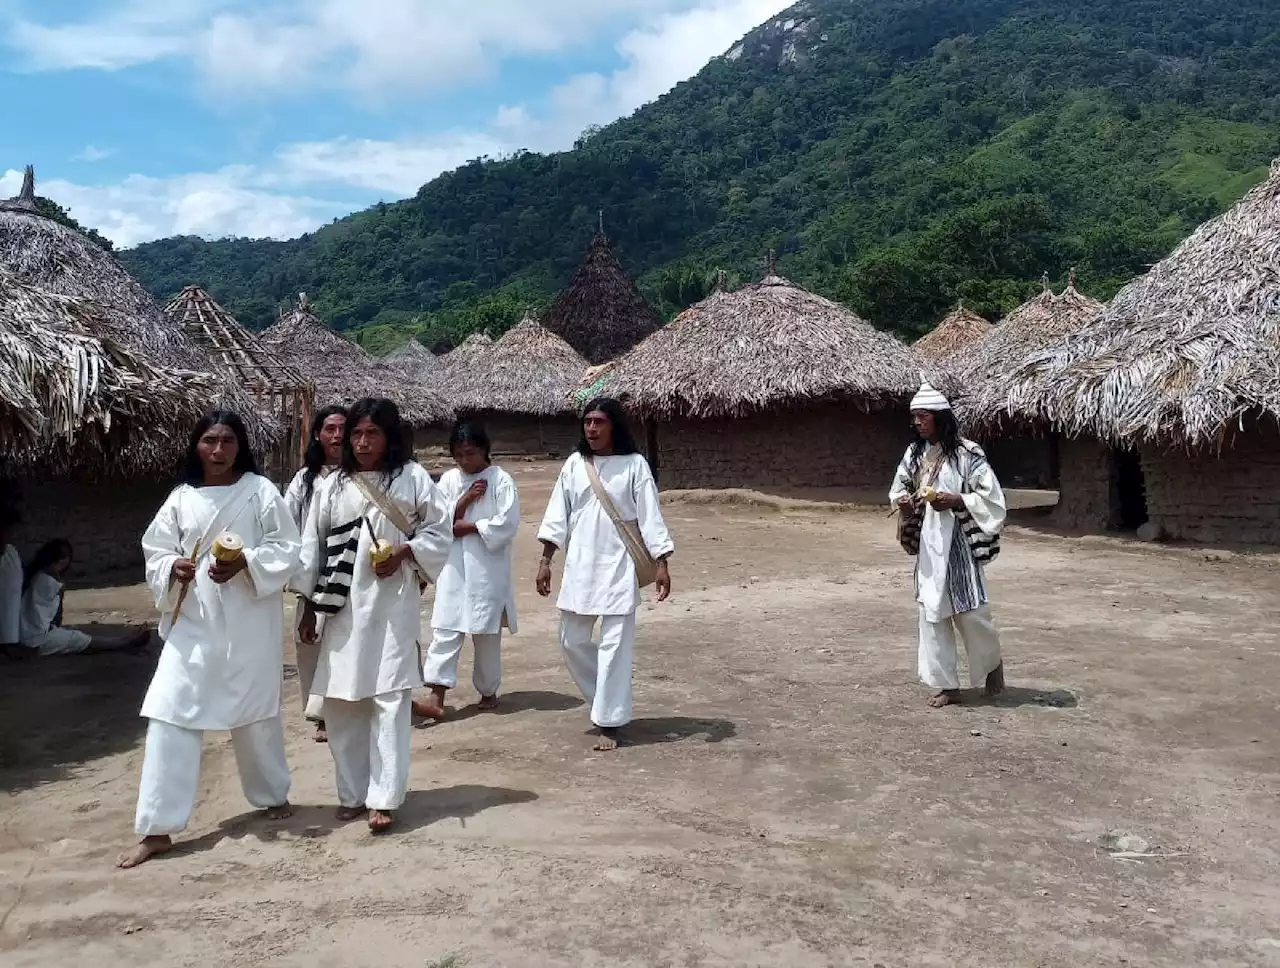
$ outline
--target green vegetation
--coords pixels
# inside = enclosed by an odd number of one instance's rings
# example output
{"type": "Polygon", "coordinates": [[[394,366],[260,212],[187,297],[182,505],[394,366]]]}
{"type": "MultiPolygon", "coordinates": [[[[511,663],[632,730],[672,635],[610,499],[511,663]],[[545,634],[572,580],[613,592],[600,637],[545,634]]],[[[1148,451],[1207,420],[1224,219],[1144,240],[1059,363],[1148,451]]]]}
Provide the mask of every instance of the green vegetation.
{"type": "Polygon", "coordinates": [[[810,0],[748,36],[739,56],[721,58],[651,106],[583,138],[572,152],[475,161],[424,186],[411,200],[372,207],[295,242],[163,240],[121,254],[127,265],[159,296],[198,280],[246,323],[265,326],[288,297],[305,290],[332,326],[364,330],[367,346],[389,346],[416,332],[428,344],[487,327],[495,338],[528,308],[543,308],[576,267],[600,212],[625,266],[639,274],[641,287],[667,317],[709,292],[721,267],[738,281],[759,278],[768,249],[777,250],[780,273],[848,304],[876,324],[910,336],[927,330],[958,298],[993,319],[1036,290],[1043,271],[1061,282],[1074,264],[1086,292],[1103,299],[1262,178],[1280,149],[1280,6],[1268,0],[892,0],[810,0]]]}

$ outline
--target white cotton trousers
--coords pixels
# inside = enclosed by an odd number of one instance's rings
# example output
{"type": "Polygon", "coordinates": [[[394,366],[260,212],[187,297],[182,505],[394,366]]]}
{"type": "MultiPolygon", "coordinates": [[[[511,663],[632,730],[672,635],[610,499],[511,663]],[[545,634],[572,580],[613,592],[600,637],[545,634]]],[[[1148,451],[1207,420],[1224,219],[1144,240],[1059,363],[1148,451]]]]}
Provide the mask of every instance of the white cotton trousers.
{"type": "Polygon", "coordinates": [[[329,747],[334,761],[337,792],[340,804],[350,808],[365,806],[372,810],[393,811],[402,805],[406,796],[411,749],[411,690],[406,689],[352,702],[326,697],[324,705],[329,747]]]}
{"type": "MultiPolygon", "coordinates": [[[[203,745],[203,733],[151,718],[148,725],[135,825],[136,832],[142,836],[173,835],[187,826],[196,801],[203,745]]],[[[259,809],[281,806],[287,802],[291,784],[290,772],[285,753],[283,719],[278,716],[233,729],[230,733],[243,792],[249,803],[259,809]]]]}
{"type": "Polygon", "coordinates": [[[31,639],[23,644],[38,650],[41,656],[69,655],[83,653],[93,644],[91,636],[79,630],[62,627],[53,627],[43,634],[31,639]]]}
{"type": "Polygon", "coordinates": [[[983,684],[987,676],[998,668],[1002,663],[999,635],[994,623],[989,605],[983,605],[975,610],[949,616],[936,623],[926,621],[922,607],[919,614],[919,647],[918,662],[920,679],[928,686],[942,690],[956,690],[960,689],[956,632],[962,639],[968,659],[970,686],[975,687],[983,684]]]}
{"type": "Polygon", "coordinates": [[[309,644],[304,642],[295,634],[294,638],[299,688],[305,716],[309,721],[322,722],[324,698],[311,693],[322,647],[318,641],[309,644]]]}
{"type": "MultiPolygon", "coordinates": [[[[456,687],[458,662],[466,637],[465,633],[443,629],[433,629],[433,638],[424,661],[423,676],[425,685],[452,689],[456,687]]],[[[474,656],[472,679],[474,687],[482,697],[491,697],[497,694],[501,681],[502,670],[501,649],[501,632],[494,634],[472,634],[474,656]]]]}
{"type": "Polygon", "coordinates": [[[591,616],[562,610],[559,631],[561,648],[569,671],[583,695],[591,704],[591,720],[597,727],[619,727],[630,723],[632,715],[632,671],[636,621],[635,612],[619,615],[591,616]],[[597,620],[600,624],[600,639],[598,643],[593,638],[597,620]]]}

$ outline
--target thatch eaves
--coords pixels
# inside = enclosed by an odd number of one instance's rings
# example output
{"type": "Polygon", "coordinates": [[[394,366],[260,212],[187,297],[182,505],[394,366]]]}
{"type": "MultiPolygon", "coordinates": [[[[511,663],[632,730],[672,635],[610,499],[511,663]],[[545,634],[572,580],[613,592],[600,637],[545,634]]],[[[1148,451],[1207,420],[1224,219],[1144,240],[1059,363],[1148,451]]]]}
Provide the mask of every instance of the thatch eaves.
{"type": "Polygon", "coordinates": [[[1003,411],[1021,420],[1049,422],[1071,435],[1090,435],[1119,445],[1144,441],[1190,447],[1216,445],[1247,413],[1280,418],[1280,163],[1277,159],[1268,178],[1228,212],[1204,224],[1145,275],[1126,286],[1095,321],[1018,365],[1007,375],[1003,411]]]}
{"type": "Polygon", "coordinates": [[[962,304],[944,318],[935,328],[912,344],[912,349],[923,359],[935,362],[941,362],[951,357],[962,349],[982,339],[991,329],[991,323],[983,317],[966,309],[962,304]]]}
{"type": "Polygon", "coordinates": [[[849,400],[869,409],[903,401],[920,386],[920,364],[908,348],[892,336],[876,329],[846,308],[773,275],[733,292],[718,291],[686,311],[605,370],[594,375],[597,390],[622,398],[629,407],[645,415],[711,417],[744,415],[753,411],[830,399],[849,400]]]}
{"type": "Polygon", "coordinates": [[[571,411],[570,392],[579,384],[588,364],[569,344],[527,315],[522,321],[489,347],[460,363],[456,362],[448,371],[446,393],[458,411],[486,411],[545,416],[571,411]]]}
{"type": "Polygon", "coordinates": [[[363,349],[327,327],[312,310],[306,295],[302,293],[296,306],[260,335],[262,343],[314,384],[316,406],[337,405],[348,406],[365,397],[385,397],[396,403],[405,421],[417,426],[450,422],[453,410],[438,393],[410,377],[401,369],[383,360],[375,359],[363,349]]]}
{"type": "Polygon", "coordinates": [[[560,336],[591,364],[600,364],[620,356],[662,326],[662,320],[618,262],[606,237],[602,231],[593,236],[581,265],[566,288],[560,293],[544,320],[546,328],[560,336]]]}

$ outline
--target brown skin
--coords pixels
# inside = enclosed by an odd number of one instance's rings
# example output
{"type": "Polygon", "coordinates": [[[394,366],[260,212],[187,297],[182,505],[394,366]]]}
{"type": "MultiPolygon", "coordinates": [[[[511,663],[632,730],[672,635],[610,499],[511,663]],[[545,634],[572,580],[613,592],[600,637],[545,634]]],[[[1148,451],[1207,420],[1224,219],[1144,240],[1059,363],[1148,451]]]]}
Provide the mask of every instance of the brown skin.
{"type": "MultiPolygon", "coordinates": [[[[116,637],[100,636],[93,637],[85,653],[98,653],[140,648],[150,641],[150,630],[146,628],[139,628],[134,632],[125,636],[116,637]]],[[[67,555],[45,567],[44,572],[62,582],[72,563],[72,556],[67,555]]],[[[60,626],[63,608],[60,603],[58,614],[54,620],[54,625],[60,626]]]]}

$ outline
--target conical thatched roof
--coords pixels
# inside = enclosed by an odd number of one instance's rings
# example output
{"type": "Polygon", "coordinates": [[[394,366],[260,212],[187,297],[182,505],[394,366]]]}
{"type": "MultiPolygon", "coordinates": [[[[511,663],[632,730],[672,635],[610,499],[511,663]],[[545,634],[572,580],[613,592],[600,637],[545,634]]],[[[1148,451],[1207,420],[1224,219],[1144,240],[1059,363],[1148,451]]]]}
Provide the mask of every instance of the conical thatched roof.
{"type": "Polygon", "coordinates": [[[1280,417],[1280,162],[1276,160],[1269,178],[1227,213],[1203,225],[1152,270],[1123,289],[1095,321],[1011,371],[1003,401],[1008,412],[1023,419],[1050,421],[1071,434],[1088,434],[1113,442],[1153,441],[1186,446],[1213,444],[1247,412],[1280,417]]]}
{"type": "Polygon", "coordinates": [[[453,368],[463,365],[468,365],[489,349],[493,345],[493,341],[487,332],[476,332],[467,336],[464,341],[444,356],[439,358],[443,370],[447,375],[453,368]]]}
{"type": "Polygon", "coordinates": [[[419,426],[451,421],[452,409],[436,392],[409,378],[401,369],[369,355],[365,350],[328,328],[313,312],[306,295],[302,293],[296,306],[259,336],[264,345],[294,367],[315,385],[316,406],[349,405],[364,397],[387,397],[397,404],[405,421],[419,426]]]}
{"type": "Polygon", "coordinates": [[[920,364],[904,344],[868,324],[847,309],[771,273],[763,281],[730,293],[718,291],[683,313],[604,371],[601,391],[623,398],[638,412],[655,415],[738,416],[752,411],[823,399],[848,399],[869,407],[904,400],[920,386],[920,364]]]}
{"type": "MultiPolygon", "coordinates": [[[[16,274],[21,280],[50,293],[91,300],[97,304],[102,334],[115,344],[145,359],[150,364],[211,374],[214,370],[208,356],[185,334],[177,323],[167,318],[144,288],[108,253],[78,232],[40,214],[34,203],[34,178],[29,168],[19,197],[0,205],[0,267],[16,274]]],[[[200,384],[203,406],[224,405],[235,408],[244,417],[256,445],[264,448],[279,432],[256,411],[250,398],[236,386],[220,381],[207,390],[208,384],[200,384]]]]}
{"type": "Polygon", "coordinates": [[[489,348],[449,370],[447,394],[457,410],[498,411],[518,414],[551,415],[571,410],[569,394],[578,384],[587,368],[587,362],[561,338],[547,330],[531,317],[526,316],[524,320],[505,334],[489,348]]]}
{"type": "Polygon", "coordinates": [[[416,338],[412,338],[403,345],[390,353],[384,358],[386,362],[401,369],[412,378],[421,379],[439,374],[442,364],[431,351],[416,338]]]}
{"type": "Polygon", "coordinates": [[[911,345],[920,358],[936,362],[947,359],[962,349],[982,339],[991,329],[991,323],[983,317],[964,308],[962,304],[949,314],[930,332],[911,345]]]}
{"type": "Polygon", "coordinates": [[[10,465],[25,471],[111,472],[128,476],[171,471],[202,408],[200,399],[213,392],[214,380],[207,375],[155,367],[112,340],[112,325],[95,303],[47,292],[0,269],[0,444],[10,465]]]}
{"type": "Polygon", "coordinates": [[[1060,294],[1053,293],[1045,276],[1041,293],[1014,310],[980,340],[962,349],[946,360],[946,367],[958,380],[961,398],[958,408],[965,426],[991,426],[1001,421],[1005,406],[1010,374],[1028,358],[1053,345],[1098,317],[1104,309],[1103,304],[1082,294],[1076,288],[1073,270],[1067,288],[1060,294]]]}
{"type": "Polygon", "coordinates": [[[306,388],[307,382],[295,368],[286,363],[224,309],[201,286],[186,286],[165,308],[166,315],[178,322],[185,333],[203,347],[215,364],[242,384],[270,391],[284,391],[306,388]]]}
{"type": "Polygon", "coordinates": [[[568,285],[557,298],[544,321],[546,328],[564,339],[591,364],[603,363],[624,353],[662,326],[662,321],[618,262],[603,231],[596,233],[591,241],[582,264],[568,285]]]}

